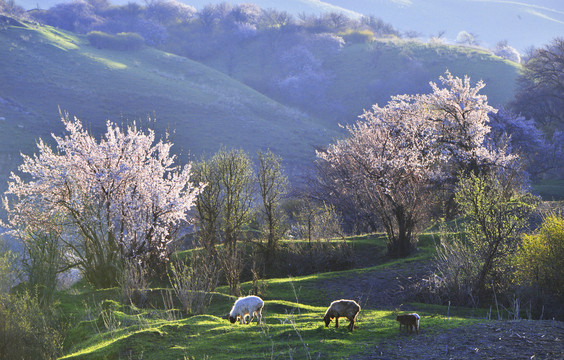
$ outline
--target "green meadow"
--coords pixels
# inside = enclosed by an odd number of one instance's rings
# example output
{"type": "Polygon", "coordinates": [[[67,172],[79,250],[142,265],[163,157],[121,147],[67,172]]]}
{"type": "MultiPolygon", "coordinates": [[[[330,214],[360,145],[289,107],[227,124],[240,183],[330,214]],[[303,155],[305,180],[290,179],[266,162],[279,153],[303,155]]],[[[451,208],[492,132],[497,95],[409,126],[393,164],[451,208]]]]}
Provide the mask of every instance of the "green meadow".
{"type": "MultiPolygon", "coordinates": [[[[434,245],[428,234],[423,236],[419,252],[405,259],[391,261],[381,256],[373,266],[342,271],[315,274],[304,276],[260,280],[264,302],[263,321],[260,325],[254,321],[250,324],[229,323],[227,317],[235,298],[228,295],[228,287],[220,286],[204,315],[186,316],[178,307],[166,306],[167,286],[151,288],[151,305],[141,308],[121,303],[118,289],[94,290],[80,283],[59,294],[59,305],[71,325],[65,341],[65,359],[260,359],[287,358],[306,359],[310,358],[331,359],[345,358],[376,346],[383,340],[409,341],[409,335],[399,332],[395,316],[405,311],[400,308],[378,309],[364,306],[358,316],[355,331],[349,332],[347,328],[348,321],[342,317],[339,328],[335,328],[334,320],[327,329],[322,319],[329,303],[335,299],[346,298],[347,294],[328,289],[326,284],[333,282],[353,281],[361,276],[383,276],[394,266],[408,267],[427,262],[433,257],[434,245]]],[[[411,303],[403,305],[421,315],[420,336],[430,337],[455,327],[465,326],[484,321],[486,310],[411,303]]],[[[383,236],[348,237],[356,252],[378,251],[385,245],[383,236]]],[[[242,283],[243,294],[250,294],[252,283],[242,283]]]]}

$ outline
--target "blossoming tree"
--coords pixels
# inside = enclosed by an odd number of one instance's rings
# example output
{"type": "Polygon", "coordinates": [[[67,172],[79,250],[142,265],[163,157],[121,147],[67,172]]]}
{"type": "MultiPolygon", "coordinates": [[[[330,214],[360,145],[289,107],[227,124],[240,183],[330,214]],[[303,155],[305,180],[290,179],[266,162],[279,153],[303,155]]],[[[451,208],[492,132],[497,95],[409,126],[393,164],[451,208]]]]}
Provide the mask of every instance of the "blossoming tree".
{"type": "Polygon", "coordinates": [[[487,104],[487,97],[477,94],[484,85],[481,81],[473,88],[468,77],[462,79],[454,77],[447,71],[445,76],[440,79],[445,88],[440,88],[437,84],[431,83],[433,93],[421,95],[395,95],[385,107],[374,105],[370,111],[365,111],[356,124],[347,127],[349,136],[333,144],[325,151],[318,152],[318,157],[329,164],[335,187],[339,192],[351,194],[358,206],[375,212],[387,233],[389,254],[395,256],[407,256],[415,247],[417,226],[427,212],[425,208],[432,202],[433,189],[449,183],[460,170],[478,171],[484,168],[507,165],[515,158],[502,149],[487,148],[484,137],[490,130],[488,126],[488,113],[496,110],[487,104]]]}
{"type": "Polygon", "coordinates": [[[70,266],[77,266],[89,282],[99,286],[115,285],[125,259],[149,266],[154,271],[167,262],[167,245],[173,240],[175,233],[187,219],[187,211],[192,207],[201,188],[190,181],[191,165],[175,165],[176,157],[170,152],[172,144],[167,139],[156,141],[154,130],[143,132],[134,123],[123,130],[108,121],[106,134],[99,142],[86,130],[77,118],[72,119],[66,114],[61,116],[67,135],[61,137],[53,135],[56,145],[56,151],[40,139],[38,143],[38,154],[31,156],[23,155],[23,164],[19,166],[22,177],[12,173],[4,199],[4,205],[8,213],[8,225],[24,240],[31,234],[41,232],[55,233],[61,238],[70,266]]]}

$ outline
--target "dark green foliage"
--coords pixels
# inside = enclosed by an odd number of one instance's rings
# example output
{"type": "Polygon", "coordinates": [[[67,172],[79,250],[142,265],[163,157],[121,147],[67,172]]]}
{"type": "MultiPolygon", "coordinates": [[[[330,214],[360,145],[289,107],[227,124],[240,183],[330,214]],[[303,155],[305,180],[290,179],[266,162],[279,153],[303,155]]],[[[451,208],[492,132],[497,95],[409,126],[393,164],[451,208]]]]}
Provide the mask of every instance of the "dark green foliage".
{"type": "Polygon", "coordinates": [[[554,39],[551,43],[542,48],[533,50],[531,55],[524,65],[524,70],[518,81],[518,88],[515,97],[515,101],[511,104],[516,113],[520,113],[529,118],[534,118],[537,122],[543,126],[545,131],[549,133],[556,131],[564,132],[564,38],[559,37],[554,39]]]}
{"type": "Polygon", "coordinates": [[[110,34],[99,31],[92,31],[87,34],[87,37],[91,45],[101,49],[107,49],[125,51],[132,51],[141,49],[144,44],[144,40],[142,36],[136,33],[119,33],[115,35],[110,34]]]}
{"type": "Polygon", "coordinates": [[[0,359],[55,359],[61,354],[63,338],[60,326],[50,308],[42,308],[36,298],[27,292],[17,294],[0,294],[0,359]]]}

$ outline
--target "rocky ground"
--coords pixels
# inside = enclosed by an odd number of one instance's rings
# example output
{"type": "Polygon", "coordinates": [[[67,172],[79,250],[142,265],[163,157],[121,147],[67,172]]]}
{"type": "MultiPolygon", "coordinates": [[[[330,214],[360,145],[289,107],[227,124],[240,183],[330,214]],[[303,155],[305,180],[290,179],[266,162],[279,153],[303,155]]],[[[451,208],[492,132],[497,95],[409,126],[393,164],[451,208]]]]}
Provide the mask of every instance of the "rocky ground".
{"type": "Polygon", "coordinates": [[[439,359],[452,360],[489,359],[515,360],[520,359],[539,360],[564,360],[564,322],[546,320],[542,321],[516,320],[514,321],[494,321],[453,329],[440,334],[426,335],[424,328],[419,335],[402,334],[399,338],[385,341],[363,353],[350,358],[355,360],[376,359],[415,359],[422,360],[439,359]]]}

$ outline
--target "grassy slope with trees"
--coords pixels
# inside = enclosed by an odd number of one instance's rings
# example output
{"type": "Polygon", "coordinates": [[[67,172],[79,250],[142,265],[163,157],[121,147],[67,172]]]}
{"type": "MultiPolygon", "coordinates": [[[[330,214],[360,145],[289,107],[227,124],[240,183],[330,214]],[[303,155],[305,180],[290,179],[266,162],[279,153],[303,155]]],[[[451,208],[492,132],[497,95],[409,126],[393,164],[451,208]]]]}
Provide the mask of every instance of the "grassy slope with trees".
{"type": "MultiPolygon", "coordinates": [[[[264,326],[230,324],[227,315],[234,301],[227,286],[219,287],[205,315],[183,318],[179,312],[173,310],[165,311],[162,301],[166,296],[161,295],[162,288],[156,289],[151,297],[157,308],[138,309],[107,302],[112,299],[120,301],[119,289],[95,291],[88,287],[76,286],[60,294],[61,304],[74,324],[66,341],[67,347],[65,359],[139,357],[155,359],[199,359],[207,357],[215,359],[280,357],[285,358],[341,358],[357,354],[378,344],[382,340],[399,338],[395,316],[398,310],[391,307],[384,309],[365,308],[361,311],[356,329],[351,334],[346,328],[346,320],[339,329],[334,329],[334,321],[327,330],[322,320],[329,298],[344,297],[369,297],[371,288],[363,292],[346,294],[327,287],[327,283],[343,281],[339,278],[356,278],[367,275],[377,277],[382,276],[395,266],[409,267],[429,260],[434,248],[433,242],[426,242],[420,252],[409,258],[394,261],[386,260],[377,265],[352,270],[295,277],[260,280],[265,307],[263,312],[264,326]]],[[[432,336],[454,327],[470,325],[483,321],[486,312],[460,308],[451,308],[447,322],[448,307],[411,303],[401,308],[416,309],[423,318],[421,327],[423,336],[432,336]]],[[[377,253],[383,250],[383,238],[373,237],[357,237],[348,239],[357,254],[373,251],[377,253]]],[[[252,290],[252,282],[241,284],[245,295],[252,290]]]]}
{"type": "MultiPolygon", "coordinates": [[[[376,350],[382,341],[397,341],[397,325],[394,320],[394,305],[400,307],[401,303],[392,303],[387,306],[374,306],[366,298],[379,294],[363,282],[352,291],[347,285],[357,282],[364,276],[379,278],[390,274],[393,267],[407,268],[407,273],[416,273],[418,267],[427,263],[434,249],[433,242],[422,241],[418,252],[402,260],[381,262],[381,256],[375,256],[369,264],[373,266],[343,272],[321,273],[301,277],[260,280],[243,284],[242,293],[258,293],[268,301],[266,311],[270,316],[265,326],[257,327],[230,326],[224,318],[233,301],[232,288],[219,287],[211,306],[201,315],[185,318],[170,294],[162,288],[169,285],[156,284],[148,292],[150,301],[142,307],[119,304],[135,300],[126,298],[118,289],[93,290],[87,286],[78,285],[58,294],[59,306],[69,327],[66,335],[64,352],[70,358],[199,358],[209,356],[214,358],[229,357],[310,357],[339,358],[376,350]],[[325,329],[320,320],[330,298],[347,297],[364,300],[360,328],[350,334],[343,329],[325,329]],[[223,345],[219,352],[218,343],[223,345]]],[[[126,79],[120,74],[140,68],[146,71],[145,62],[131,60],[126,54],[98,50],[87,47],[82,37],[43,28],[40,33],[56,39],[54,51],[66,53],[78,53],[89,58],[94,63],[102,63],[118,81],[126,79]]],[[[474,324],[486,316],[486,311],[459,309],[411,303],[401,310],[416,309],[425,319],[425,335],[436,338],[450,327],[474,324]]],[[[28,33],[18,33],[21,27],[9,27],[19,35],[8,46],[9,51],[26,54],[32,43],[41,47],[42,43],[28,33]]],[[[384,247],[380,238],[360,239],[348,239],[348,246],[353,246],[356,253],[380,253],[384,247]]],[[[408,42],[409,48],[403,52],[404,61],[391,60],[401,66],[418,64],[420,45],[408,42]]],[[[60,70],[51,80],[51,89],[58,89],[62,83],[66,88],[83,95],[87,89],[63,82],[64,71],[60,70]]],[[[183,82],[194,73],[158,69],[155,76],[183,82]]],[[[157,53],[156,61],[187,62],[187,60],[145,48],[142,53],[157,53]]],[[[384,42],[345,47],[335,58],[343,53],[380,47],[384,42]]],[[[15,112],[23,112],[25,108],[10,97],[4,104],[15,112]]],[[[78,67],[85,63],[73,58],[64,57],[63,67],[78,67]]],[[[556,339],[555,352],[551,346],[541,350],[543,355],[563,355],[556,339]]],[[[463,60],[477,63],[477,51],[471,49],[463,60]]],[[[508,316],[519,317],[518,304],[506,310],[508,316]]],[[[187,148],[178,134],[173,141],[182,148],[187,148]]],[[[23,76],[26,71],[17,71],[6,76],[23,76]]],[[[457,53],[446,58],[454,63],[459,57],[457,53]]],[[[505,63],[487,54],[483,54],[497,63],[505,63]]],[[[20,123],[17,129],[26,130],[26,124],[20,123]]],[[[545,262],[548,278],[552,272],[545,262]]],[[[236,108],[238,104],[227,101],[228,105],[236,108]]],[[[45,95],[30,91],[37,98],[45,95]]],[[[91,128],[95,133],[97,124],[91,123],[91,128]]],[[[471,240],[466,246],[471,250],[473,244],[471,240]]],[[[312,244],[301,244],[305,250],[312,244]]],[[[79,116],[84,120],[86,115],[79,112],[79,116]]],[[[398,94],[406,91],[394,89],[398,94]]],[[[484,292],[483,301],[489,296],[484,292]]],[[[343,83],[351,84],[351,78],[343,83]]],[[[399,42],[391,41],[394,47],[399,42]]],[[[36,84],[29,81],[28,86],[36,84]]],[[[253,109],[253,103],[247,107],[253,109]]]]}
{"type": "MultiPolygon", "coordinates": [[[[10,26],[0,34],[0,51],[5,65],[14,71],[2,72],[1,114],[6,120],[2,122],[2,153],[11,154],[3,159],[3,176],[13,168],[19,152],[30,153],[36,139],[61,130],[57,106],[91,125],[93,132],[98,134],[107,118],[116,121],[146,120],[147,116],[155,116],[157,131],[175,130],[174,141],[177,149],[194,154],[213,153],[222,145],[243,148],[251,153],[267,147],[282,156],[289,174],[296,174],[314,158],[313,147],[326,145],[337,133],[337,124],[354,120],[361,110],[376,102],[384,103],[395,93],[428,91],[428,81],[435,81],[448,67],[454,74],[464,71],[474,79],[484,79],[488,85],[485,90],[492,104],[503,104],[513,96],[513,84],[518,72],[518,65],[481,51],[445,45],[430,45],[398,40],[377,41],[371,44],[347,46],[326,60],[323,67],[330,80],[325,90],[330,107],[314,109],[302,108],[315,116],[310,116],[272,100],[234,79],[253,84],[267,80],[261,69],[259,50],[263,40],[249,41],[237,50],[231,78],[194,61],[148,48],[132,52],[97,49],[89,45],[85,37],[47,27],[25,24],[21,26],[10,26]]],[[[228,54],[218,54],[205,62],[224,72],[228,54]]]]}
{"type": "Polygon", "coordinates": [[[0,33],[0,55],[3,67],[10,70],[1,72],[0,107],[3,120],[0,124],[2,136],[1,149],[3,155],[3,177],[14,168],[20,152],[30,154],[37,138],[49,139],[50,132],[59,133],[62,129],[58,113],[58,108],[82,119],[94,133],[101,133],[107,119],[117,122],[137,121],[145,124],[148,116],[156,118],[156,130],[161,133],[168,129],[172,134],[178,152],[196,154],[213,153],[221,146],[242,147],[251,152],[269,147],[281,155],[290,163],[302,166],[314,157],[313,146],[324,143],[334,135],[334,131],[313,118],[270,99],[239,82],[202,64],[177,56],[148,48],[133,52],[114,51],[95,48],[89,45],[85,37],[43,26],[24,24],[20,26],[11,26],[0,33]]]}

